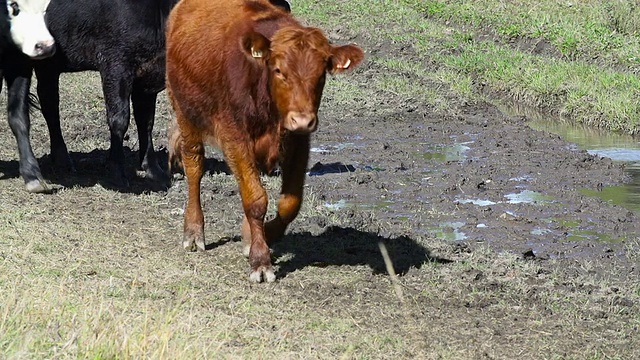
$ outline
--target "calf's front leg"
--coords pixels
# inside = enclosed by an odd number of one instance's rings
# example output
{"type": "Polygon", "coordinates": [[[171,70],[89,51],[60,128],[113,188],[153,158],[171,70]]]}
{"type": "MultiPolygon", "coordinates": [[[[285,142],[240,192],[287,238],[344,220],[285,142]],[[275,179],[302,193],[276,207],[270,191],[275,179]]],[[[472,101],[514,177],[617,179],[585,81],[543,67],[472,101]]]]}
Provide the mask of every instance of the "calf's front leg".
{"type": "MultiPolygon", "coordinates": [[[[303,196],[303,188],[305,180],[310,148],[310,139],[308,135],[297,135],[291,134],[284,139],[283,144],[284,153],[281,161],[282,179],[282,187],[280,197],[278,203],[278,209],[275,218],[265,224],[265,232],[267,243],[271,244],[282,237],[287,227],[297,216],[301,207],[303,196]]],[[[242,227],[242,234],[244,243],[243,252],[244,256],[249,256],[250,233],[247,219],[245,216],[242,227]]]]}
{"type": "Polygon", "coordinates": [[[30,124],[28,96],[31,80],[31,69],[21,69],[25,72],[11,71],[7,71],[4,75],[7,82],[8,94],[8,105],[7,103],[9,125],[17,141],[19,156],[19,171],[24,180],[27,191],[33,193],[50,193],[53,189],[42,177],[39,165],[36,159],[31,146],[29,134],[30,130],[30,124]]]}
{"type": "Polygon", "coordinates": [[[272,266],[270,249],[267,244],[264,229],[264,217],[267,210],[268,196],[260,181],[259,172],[252,158],[253,153],[243,142],[229,141],[223,147],[227,161],[239,184],[247,229],[245,235],[249,241],[249,249],[248,253],[250,268],[250,280],[254,282],[274,282],[276,277],[272,266]]]}

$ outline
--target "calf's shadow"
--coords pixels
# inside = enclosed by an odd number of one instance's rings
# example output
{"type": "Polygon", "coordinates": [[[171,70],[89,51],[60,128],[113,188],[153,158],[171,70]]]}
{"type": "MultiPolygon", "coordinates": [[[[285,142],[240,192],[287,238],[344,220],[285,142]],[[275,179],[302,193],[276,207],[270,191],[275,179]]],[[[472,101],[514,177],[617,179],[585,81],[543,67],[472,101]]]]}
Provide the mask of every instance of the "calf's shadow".
{"type": "Polygon", "coordinates": [[[313,235],[308,232],[287,234],[280,240],[272,245],[274,259],[284,258],[284,260],[276,260],[273,264],[278,266],[278,278],[285,278],[288,274],[307,267],[346,266],[352,266],[365,265],[372,269],[374,274],[387,274],[385,262],[380,250],[379,242],[384,244],[387,250],[395,272],[399,275],[404,275],[412,268],[420,268],[426,263],[436,263],[445,264],[453,261],[431,255],[430,250],[408,236],[401,236],[393,238],[384,237],[374,233],[362,231],[349,227],[330,226],[320,235],[313,235]]]}

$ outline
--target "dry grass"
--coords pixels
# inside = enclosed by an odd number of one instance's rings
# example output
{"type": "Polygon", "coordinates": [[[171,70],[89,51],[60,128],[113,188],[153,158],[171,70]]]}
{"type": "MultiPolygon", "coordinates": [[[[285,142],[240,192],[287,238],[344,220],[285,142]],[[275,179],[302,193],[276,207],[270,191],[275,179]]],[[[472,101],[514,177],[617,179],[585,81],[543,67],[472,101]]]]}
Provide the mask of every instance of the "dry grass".
{"type": "MultiPolygon", "coordinates": [[[[512,254],[497,254],[486,247],[468,251],[425,239],[419,241],[431,248],[431,256],[455,261],[449,264],[429,263],[402,276],[374,275],[367,265],[338,266],[318,264],[293,271],[274,284],[251,285],[246,279],[246,262],[233,240],[204,253],[183,253],[178,242],[181,217],[176,210],[182,201],[174,193],[137,195],[117,193],[98,186],[64,190],[52,196],[24,195],[18,178],[2,181],[0,232],[2,248],[0,343],[5,358],[303,358],[473,358],[483,353],[493,357],[539,358],[539,353],[556,353],[563,348],[578,358],[609,349],[608,356],[638,354],[628,345],[640,320],[637,316],[638,294],[623,286],[638,286],[637,279],[622,283],[616,268],[603,267],[595,260],[573,260],[570,273],[564,268],[568,263],[524,261],[512,254]]],[[[235,211],[207,213],[209,241],[215,241],[217,235],[234,236],[239,226],[239,213],[235,211]]],[[[206,179],[223,188],[231,184],[227,175],[216,175],[206,179]]],[[[308,203],[302,216],[311,216],[320,204],[308,203]]],[[[297,254],[283,253],[278,260],[281,264],[297,254]]]]}

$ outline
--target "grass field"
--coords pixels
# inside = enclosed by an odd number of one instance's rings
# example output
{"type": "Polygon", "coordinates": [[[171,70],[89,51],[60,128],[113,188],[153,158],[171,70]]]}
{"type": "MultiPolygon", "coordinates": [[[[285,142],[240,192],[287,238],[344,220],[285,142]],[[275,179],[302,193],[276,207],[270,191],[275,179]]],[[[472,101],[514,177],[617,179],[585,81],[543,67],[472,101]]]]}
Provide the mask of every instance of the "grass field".
{"type": "MultiPolygon", "coordinates": [[[[63,76],[62,99],[63,130],[80,174],[55,174],[55,179],[71,185],[51,195],[27,194],[18,173],[15,141],[7,125],[0,127],[0,206],[0,359],[571,359],[631,359],[640,357],[640,293],[638,239],[634,238],[588,256],[529,259],[521,253],[497,250],[483,241],[468,243],[444,240],[423,228],[441,225],[457,209],[443,206],[443,197],[412,201],[419,214],[407,220],[384,212],[372,205],[346,209],[326,206],[340,189],[353,199],[383,202],[393,183],[419,191],[442,180],[434,170],[407,180],[401,168],[414,162],[403,152],[396,153],[398,168],[309,178],[304,206],[289,235],[273,250],[279,278],[272,284],[251,284],[247,278],[247,262],[240,251],[238,238],[242,216],[235,179],[225,174],[210,172],[202,179],[208,251],[188,254],[180,247],[186,189],[182,180],[166,191],[150,191],[136,178],[130,191],[116,191],[104,185],[101,164],[109,144],[99,77],[95,72],[63,76]],[[385,259],[378,244],[387,244],[391,258],[385,259]]],[[[340,143],[360,141],[342,137],[341,130],[371,127],[391,133],[370,135],[371,158],[410,139],[410,146],[424,147],[425,138],[393,138],[405,120],[411,135],[433,125],[434,131],[448,136],[441,123],[475,121],[483,115],[463,117],[474,104],[486,101],[514,101],[593,126],[630,133],[638,132],[640,50],[638,8],[634,1],[550,1],[293,0],[293,13],[307,23],[323,28],[336,43],[357,42],[366,50],[367,60],[355,73],[330,79],[325,90],[323,121],[317,137],[340,143]],[[408,121],[418,108],[436,114],[419,124],[408,121]],[[373,125],[391,114],[400,118],[397,124],[373,125]]],[[[40,161],[47,164],[48,134],[42,117],[34,113],[31,142],[40,161]]],[[[157,145],[166,145],[166,130],[171,114],[165,94],[161,95],[154,134],[157,145]]],[[[280,183],[276,178],[264,177],[272,213],[280,183]]],[[[126,144],[129,162],[138,148],[134,125],[126,144]]],[[[356,154],[348,149],[336,156],[347,165],[356,154]]],[[[580,211],[607,206],[586,199],[580,211]]],[[[516,229],[528,220],[503,220],[516,229]]],[[[457,172],[450,188],[463,188],[457,172]]],[[[624,225],[624,214],[614,219],[624,225]]]]}

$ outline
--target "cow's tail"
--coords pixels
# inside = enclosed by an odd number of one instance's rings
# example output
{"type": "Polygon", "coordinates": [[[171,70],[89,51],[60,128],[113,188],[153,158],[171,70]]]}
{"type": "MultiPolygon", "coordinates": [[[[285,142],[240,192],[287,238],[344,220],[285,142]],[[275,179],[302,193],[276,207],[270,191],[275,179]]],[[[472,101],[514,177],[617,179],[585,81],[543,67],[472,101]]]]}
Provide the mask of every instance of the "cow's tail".
{"type": "Polygon", "coordinates": [[[28,96],[28,100],[29,110],[32,115],[34,111],[41,111],[41,108],[38,96],[35,94],[30,92],[28,96]]]}

